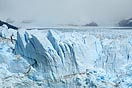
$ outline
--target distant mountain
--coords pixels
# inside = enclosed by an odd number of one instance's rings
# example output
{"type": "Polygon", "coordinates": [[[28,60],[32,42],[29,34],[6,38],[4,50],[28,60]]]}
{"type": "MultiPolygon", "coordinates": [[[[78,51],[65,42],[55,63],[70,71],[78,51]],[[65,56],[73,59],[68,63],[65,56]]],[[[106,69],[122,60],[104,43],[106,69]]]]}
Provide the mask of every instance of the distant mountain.
{"type": "Polygon", "coordinates": [[[118,24],[119,26],[132,27],[132,18],[128,18],[130,19],[125,19],[120,21],[118,24]]]}
{"type": "Polygon", "coordinates": [[[76,27],[81,26],[85,27],[90,26],[97,26],[99,25],[95,22],[89,22],[91,23],[82,24],[84,25],[78,24],[66,24],[66,26],[71,26],[76,27]]]}
{"type": "Polygon", "coordinates": [[[82,26],[98,26],[98,24],[94,22],[89,23],[82,26]]]}
{"type": "Polygon", "coordinates": [[[8,29],[10,28],[18,30],[17,29],[19,28],[14,26],[10,24],[9,24],[6,22],[0,20],[0,26],[5,25],[3,24],[7,25],[8,29]]]}

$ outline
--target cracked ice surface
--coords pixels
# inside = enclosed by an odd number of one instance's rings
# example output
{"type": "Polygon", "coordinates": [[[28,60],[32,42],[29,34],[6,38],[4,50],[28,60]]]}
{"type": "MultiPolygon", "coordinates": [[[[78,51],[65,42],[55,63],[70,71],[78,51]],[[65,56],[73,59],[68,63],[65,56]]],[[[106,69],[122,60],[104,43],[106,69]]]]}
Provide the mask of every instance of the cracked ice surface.
{"type": "MultiPolygon", "coordinates": [[[[16,88],[15,84],[20,84],[16,86],[21,88],[21,87],[25,88],[27,84],[27,88],[34,86],[37,88],[72,88],[70,87],[77,88],[131,88],[132,86],[131,72],[132,66],[132,31],[123,29],[123,30],[99,28],[94,29],[90,28],[83,29],[83,28],[74,29],[74,28],[69,29],[65,28],[46,28],[41,30],[37,29],[28,30],[24,29],[20,29],[14,32],[16,41],[14,45],[8,44],[6,39],[2,39],[1,45],[0,60],[0,68],[1,73],[0,78],[1,78],[1,82],[9,80],[9,84],[16,88]],[[15,81],[10,81],[14,79],[15,81]],[[17,82],[16,80],[21,80],[17,82]]],[[[6,34],[1,36],[11,35],[11,34],[6,34]]],[[[3,85],[7,85],[6,83],[3,85]]]]}

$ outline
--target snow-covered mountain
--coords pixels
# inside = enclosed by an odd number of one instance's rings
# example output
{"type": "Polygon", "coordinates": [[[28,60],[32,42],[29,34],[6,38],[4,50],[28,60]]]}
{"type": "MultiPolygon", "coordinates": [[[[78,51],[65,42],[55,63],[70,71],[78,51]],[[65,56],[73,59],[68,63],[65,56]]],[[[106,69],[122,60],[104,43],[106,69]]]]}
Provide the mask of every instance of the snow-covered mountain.
{"type": "Polygon", "coordinates": [[[121,26],[128,27],[132,27],[132,18],[128,18],[130,19],[126,19],[122,20],[118,23],[120,27],[121,26]]]}
{"type": "Polygon", "coordinates": [[[132,86],[132,69],[132,33],[131,28],[101,28],[97,27],[93,28],[52,28],[30,29],[17,29],[19,30],[8,29],[6,25],[0,27],[1,32],[0,45],[0,87],[21,88],[131,88],[132,86]]]}

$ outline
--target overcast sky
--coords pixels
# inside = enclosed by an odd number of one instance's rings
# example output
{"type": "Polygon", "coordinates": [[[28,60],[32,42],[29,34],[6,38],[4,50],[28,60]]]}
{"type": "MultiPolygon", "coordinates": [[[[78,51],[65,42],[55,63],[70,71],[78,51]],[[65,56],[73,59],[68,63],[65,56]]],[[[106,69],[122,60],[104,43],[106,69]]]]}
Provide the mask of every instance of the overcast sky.
{"type": "Polygon", "coordinates": [[[97,22],[99,25],[104,26],[111,26],[115,24],[120,20],[124,18],[127,18],[132,17],[132,0],[0,0],[0,19],[5,20],[9,18],[11,19],[9,20],[14,20],[16,25],[20,25],[20,23],[24,20],[31,22],[32,22],[32,25],[37,26],[44,26],[48,25],[49,26],[63,24],[71,24],[69,23],[78,24],[83,24],[93,21],[97,22]]]}

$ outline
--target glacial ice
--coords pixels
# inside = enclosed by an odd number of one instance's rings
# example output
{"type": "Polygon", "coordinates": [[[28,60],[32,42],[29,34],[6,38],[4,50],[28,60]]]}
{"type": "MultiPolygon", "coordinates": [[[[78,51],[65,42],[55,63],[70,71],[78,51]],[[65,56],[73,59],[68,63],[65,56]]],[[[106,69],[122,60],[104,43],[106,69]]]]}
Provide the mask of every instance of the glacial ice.
{"type": "Polygon", "coordinates": [[[1,33],[0,44],[0,87],[23,88],[81,88],[132,88],[132,47],[132,31],[124,28],[125,29],[101,28],[53,28],[35,29],[29,30],[23,29],[15,30],[6,28],[6,26],[0,26],[1,33]],[[14,33],[14,43],[11,42],[10,37],[14,33]]]}

